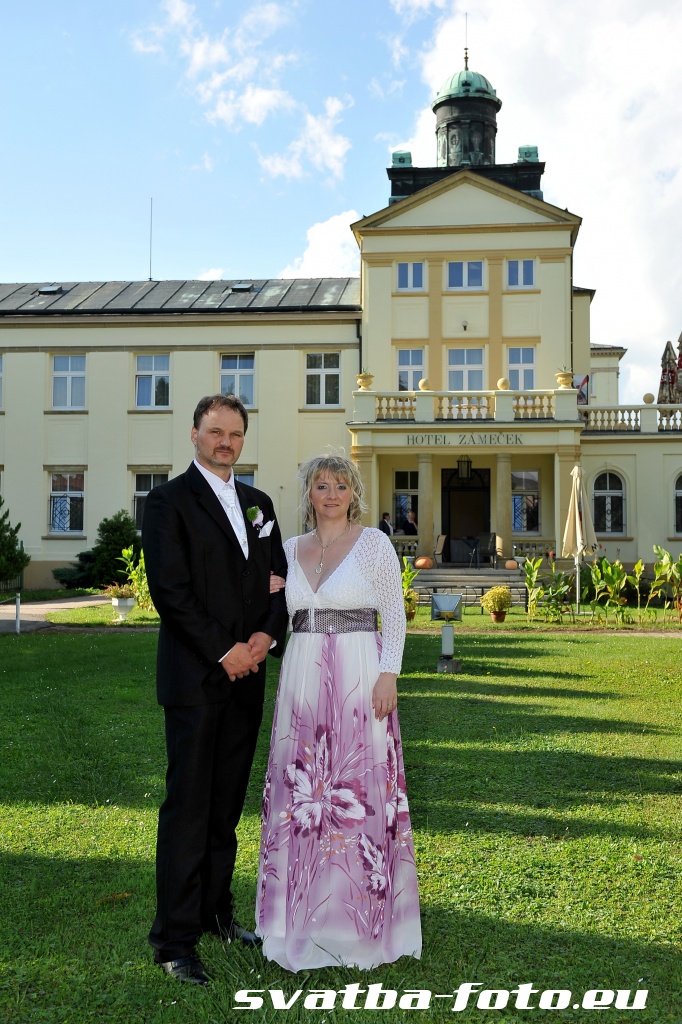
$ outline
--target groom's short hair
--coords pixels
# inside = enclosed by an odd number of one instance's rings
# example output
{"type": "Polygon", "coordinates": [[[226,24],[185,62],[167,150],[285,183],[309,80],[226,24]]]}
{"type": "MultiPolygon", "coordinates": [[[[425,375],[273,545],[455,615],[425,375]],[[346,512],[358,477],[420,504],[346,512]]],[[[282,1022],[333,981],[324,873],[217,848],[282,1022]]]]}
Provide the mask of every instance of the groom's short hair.
{"type": "Polygon", "coordinates": [[[242,401],[236,396],[231,394],[226,395],[220,394],[203,397],[198,403],[193,414],[193,427],[198,430],[202,417],[215,408],[226,408],[240,414],[244,424],[244,433],[246,433],[248,428],[248,413],[242,401]]]}

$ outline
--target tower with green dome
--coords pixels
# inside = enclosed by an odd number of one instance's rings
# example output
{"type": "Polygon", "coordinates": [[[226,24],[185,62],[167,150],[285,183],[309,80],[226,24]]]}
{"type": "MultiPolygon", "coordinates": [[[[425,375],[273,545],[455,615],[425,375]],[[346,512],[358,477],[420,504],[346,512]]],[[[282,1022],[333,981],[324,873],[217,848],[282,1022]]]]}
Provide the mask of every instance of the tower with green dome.
{"type": "Polygon", "coordinates": [[[536,146],[524,145],[519,147],[517,163],[496,163],[497,114],[503,105],[489,80],[483,75],[468,68],[468,52],[465,47],[464,68],[447,79],[431,105],[436,118],[437,159],[431,167],[413,167],[410,151],[397,151],[393,153],[392,165],[387,171],[391,186],[390,205],[450,175],[466,170],[542,200],[541,180],[545,164],[539,160],[536,146]]]}
{"type": "Polygon", "coordinates": [[[436,115],[437,167],[470,167],[491,166],[495,164],[495,141],[497,130],[496,116],[502,105],[488,78],[468,68],[468,54],[465,49],[465,68],[447,79],[431,106],[436,115]]]}

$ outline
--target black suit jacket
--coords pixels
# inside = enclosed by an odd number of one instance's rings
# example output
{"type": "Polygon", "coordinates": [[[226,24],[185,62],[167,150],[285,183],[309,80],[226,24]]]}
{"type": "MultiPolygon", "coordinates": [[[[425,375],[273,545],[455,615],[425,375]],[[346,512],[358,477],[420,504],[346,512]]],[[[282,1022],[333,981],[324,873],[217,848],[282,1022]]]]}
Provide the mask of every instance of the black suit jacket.
{"type": "Polygon", "coordinates": [[[236,481],[236,492],[245,518],[250,554],[245,558],[222,504],[193,462],[185,473],[151,490],[145,501],[142,540],[150,592],[161,619],[157,661],[157,695],[160,704],[182,706],[208,704],[226,699],[230,686],[249,684],[249,677],[232,683],[218,661],[238,642],[246,642],[254,631],[264,631],[278,642],[272,653],[281,655],[288,620],[284,592],[269,595],[269,571],[286,576],[286,561],[277,522],[268,537],[262,539],[246,517],[247,507],[260,506],[265,523],[275,519],[273,505],[266,493],[236,481]]]}

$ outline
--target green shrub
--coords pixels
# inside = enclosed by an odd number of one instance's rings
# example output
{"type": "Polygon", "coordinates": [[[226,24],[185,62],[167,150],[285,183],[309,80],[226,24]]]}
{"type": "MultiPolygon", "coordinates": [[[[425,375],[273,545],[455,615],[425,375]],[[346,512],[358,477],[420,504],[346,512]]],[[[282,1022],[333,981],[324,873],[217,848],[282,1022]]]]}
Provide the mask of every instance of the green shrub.
{"type": "Polygon", "coordinates": [[[137,557],[141,550],[140,540],[133,518],[124,510],[120,510],[110,517],[103,519],[99,524],[96,542],[91,551],[84,551],[77,555],[77,563],[68,567],[53,570],[52,574],[57,581],[69,589],[77,587],[98,587],[103,588],[119,581],[120,568],[118,564],[123,549],[132,547],[137,557]]]}
{"type": "Polygon", "coordinates": [[[0,495],[0,582],[9,582],[20,576],[23,570],[30,561],[30,556],[25,554],[18,538],[18,534],[21,524],[19,523],[13,528],[9,523],[9,510],[2,511],[4,501],[0,495]]]}

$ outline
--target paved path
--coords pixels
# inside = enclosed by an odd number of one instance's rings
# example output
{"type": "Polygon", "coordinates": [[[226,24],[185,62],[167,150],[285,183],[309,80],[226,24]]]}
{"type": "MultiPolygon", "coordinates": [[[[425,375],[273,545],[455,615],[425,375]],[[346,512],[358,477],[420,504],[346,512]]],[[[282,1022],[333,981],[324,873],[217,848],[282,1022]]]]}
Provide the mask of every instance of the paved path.
{"type": "MultiPolygon", "coordinates": [[[[45,618],[46,611],[61,610],[107,604],[110,599],[97,596],[82,598],[61,598],[44,602],[22,602],[20,612],[20,632],[32,632],[52,626],[45,618]]],[[[0,634],[16,632],[16,609],[14,601],[0,605],[0,634]]]]}

